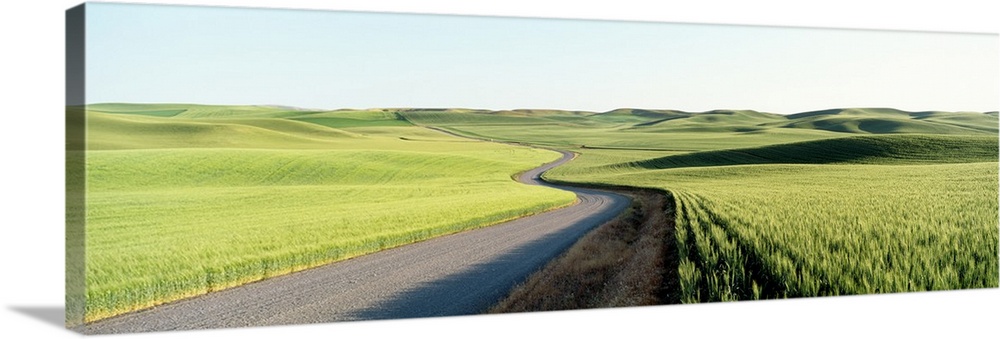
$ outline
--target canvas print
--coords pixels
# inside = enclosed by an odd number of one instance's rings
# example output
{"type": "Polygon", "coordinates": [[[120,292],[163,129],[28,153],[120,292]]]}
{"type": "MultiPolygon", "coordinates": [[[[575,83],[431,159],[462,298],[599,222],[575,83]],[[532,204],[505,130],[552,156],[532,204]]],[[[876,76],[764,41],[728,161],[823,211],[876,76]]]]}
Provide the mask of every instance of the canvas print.
{"type": "Polygon", "coordinates": [[[91,3],[67,10],[66,205],[66,327],[87,334],[122,333],[658,305],[989,288],[998,288],[998,109],[1000,41],[998,35],[324,11],[91,3]]]}

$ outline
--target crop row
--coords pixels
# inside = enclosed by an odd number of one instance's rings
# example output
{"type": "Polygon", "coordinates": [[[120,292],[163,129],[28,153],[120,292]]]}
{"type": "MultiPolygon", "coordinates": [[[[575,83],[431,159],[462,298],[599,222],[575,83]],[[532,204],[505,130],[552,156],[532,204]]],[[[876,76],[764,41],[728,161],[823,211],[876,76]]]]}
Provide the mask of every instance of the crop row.
{"type": "Polygon", "coordinates": [[[679,269],[684,302],[738,300],[781,297],[801,297],[996,287],[998,283],[996,175],[996,163],[926,166],[853,166],[852,171],[858,173],[857,179],[835,178],[821,172],[751,179],[743,186],[700,185],[695,195],[691,189],[674,189],[677,208],[677,243],[681,259],[679,269]]]}

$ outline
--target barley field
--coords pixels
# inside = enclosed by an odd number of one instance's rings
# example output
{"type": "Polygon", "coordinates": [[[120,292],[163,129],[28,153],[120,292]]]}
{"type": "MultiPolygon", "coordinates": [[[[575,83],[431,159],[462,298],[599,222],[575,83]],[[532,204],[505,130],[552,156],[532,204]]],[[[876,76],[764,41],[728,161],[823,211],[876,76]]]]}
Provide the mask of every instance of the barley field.
{"type": "Polygon", "coordinates": [[[548,180],[561,183],[642,187],[669,192],[676,212],[676,230],[667,242],[677,247],[680,260],[672,263],[680,281],[682,302],[700,302],[998,287],[998,162],[997,115],[968,112],[908,112],[890,109],[840,109],[785,115],[748,111],[721,110],[697,113],[666,110],[621,109],[603,113],[553,110],[381,109],[320,111],[273,106],[220,106],[173,104],[99,104],[86,107],[86,129],[85,158],[67,155],[67,162],[85,162],[85,188],[87,205],[67,207],[86,210],[86,319],[90,321],[445,234],[488,225],[573,203],[572,193],[514,183],[514,174],[559,158],[556,152],[493,142],[500,141],[575,151],[578,158],[543,175],[548,180]],[[465,137],[459,137],[424,127],[440,128],[465,137]]]}
{"type": "Polygon", "coordinates": [[[580,154],[575,161],[547,173],[545,178],[554,182],[654,188],[672,193],[677,217],[676,239],[670,239],[681,254],[676,264],[684,302],[701,302],[998,287],[998,150],[996,114],[961,112],[907,112],[889,109],[853,109],[820,111],[781,116],[748,111],[717,111],[698,113],[625,109],[591,115],[585,124],[578,113],[538,115],[520,126],[511,121],[515,115],[508,112],[498,123],[490,123],[483,113],[474,120],[463,120],[462,114],[440,112],[421,119],[422,112],[403,113],[413,122],[434,124],[471,137],[514,140],[572,150],[580,154]]]}
{"type": "Polygon", "coordinates": [[[294,113],[271,108],[196,107],[193,111],[180,106],[97,105],[96,110],[87,112],[86,201],[85,211],[86,229],[86,320],[90,321],[171,301],[463,230],[481,227],[573,203],[573,193],[516,183],[512,175],[559,158],[556,152],[463,139],[392,120],[392,115],[345,113],[343,118],[327,112],[316,123],[288,118],[294,113]]]}

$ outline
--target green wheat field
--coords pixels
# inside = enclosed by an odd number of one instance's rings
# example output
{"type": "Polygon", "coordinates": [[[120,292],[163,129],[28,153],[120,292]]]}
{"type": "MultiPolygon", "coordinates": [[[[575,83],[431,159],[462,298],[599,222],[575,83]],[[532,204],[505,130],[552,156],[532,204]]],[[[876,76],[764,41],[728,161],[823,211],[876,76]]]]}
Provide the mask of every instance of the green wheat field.
{"type": "Polygon", "coordinates": [[[315,111],[276,106],[220,106],[177,104],[97,104],[69,109],[87,133],[84,155],[86,206],[69,206],[86,210],[86,301],[84,318],[89,321],[459,231],[478,228],[574,203],[574,195],[560,190],[519,184],[512,179],[517,173],[560,158],[554,151],[489,141],[503,141],[577,152],[578,158],[545,174],[545,179],[560,183],[654,188],[672,196],[676,205],[677,239],[667,239],[680,253],[679,271],[683,302],[701,302],[998,287],[998,112],[907,112],[891,109],[835,109],[789,115],[725,110],[695,113],[667,110],[622,109],[606,112],[542,110],[392,109],[315,111]]]}

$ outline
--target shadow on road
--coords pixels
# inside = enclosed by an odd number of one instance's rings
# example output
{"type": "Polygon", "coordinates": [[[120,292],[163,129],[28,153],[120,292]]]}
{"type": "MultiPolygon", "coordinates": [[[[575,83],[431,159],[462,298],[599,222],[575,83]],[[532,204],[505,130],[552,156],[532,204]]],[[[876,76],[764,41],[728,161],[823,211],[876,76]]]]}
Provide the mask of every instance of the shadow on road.
{"type": "Polygon", "coordinates": [[[469,269],[410,289],[377,306],[351,314],[357,319],[395,319],[479,314],[484,312],[504,297],[516,285],[522,282],[530,275],[571,246],[580,236],[591,228],[606,222],[608,217],[590,216],[572,226],[548,235],[516,248],[492,261],[476,265],[469,269]],[[496,281],[510,281],[506,284],[496,285],[496,281]]]}

